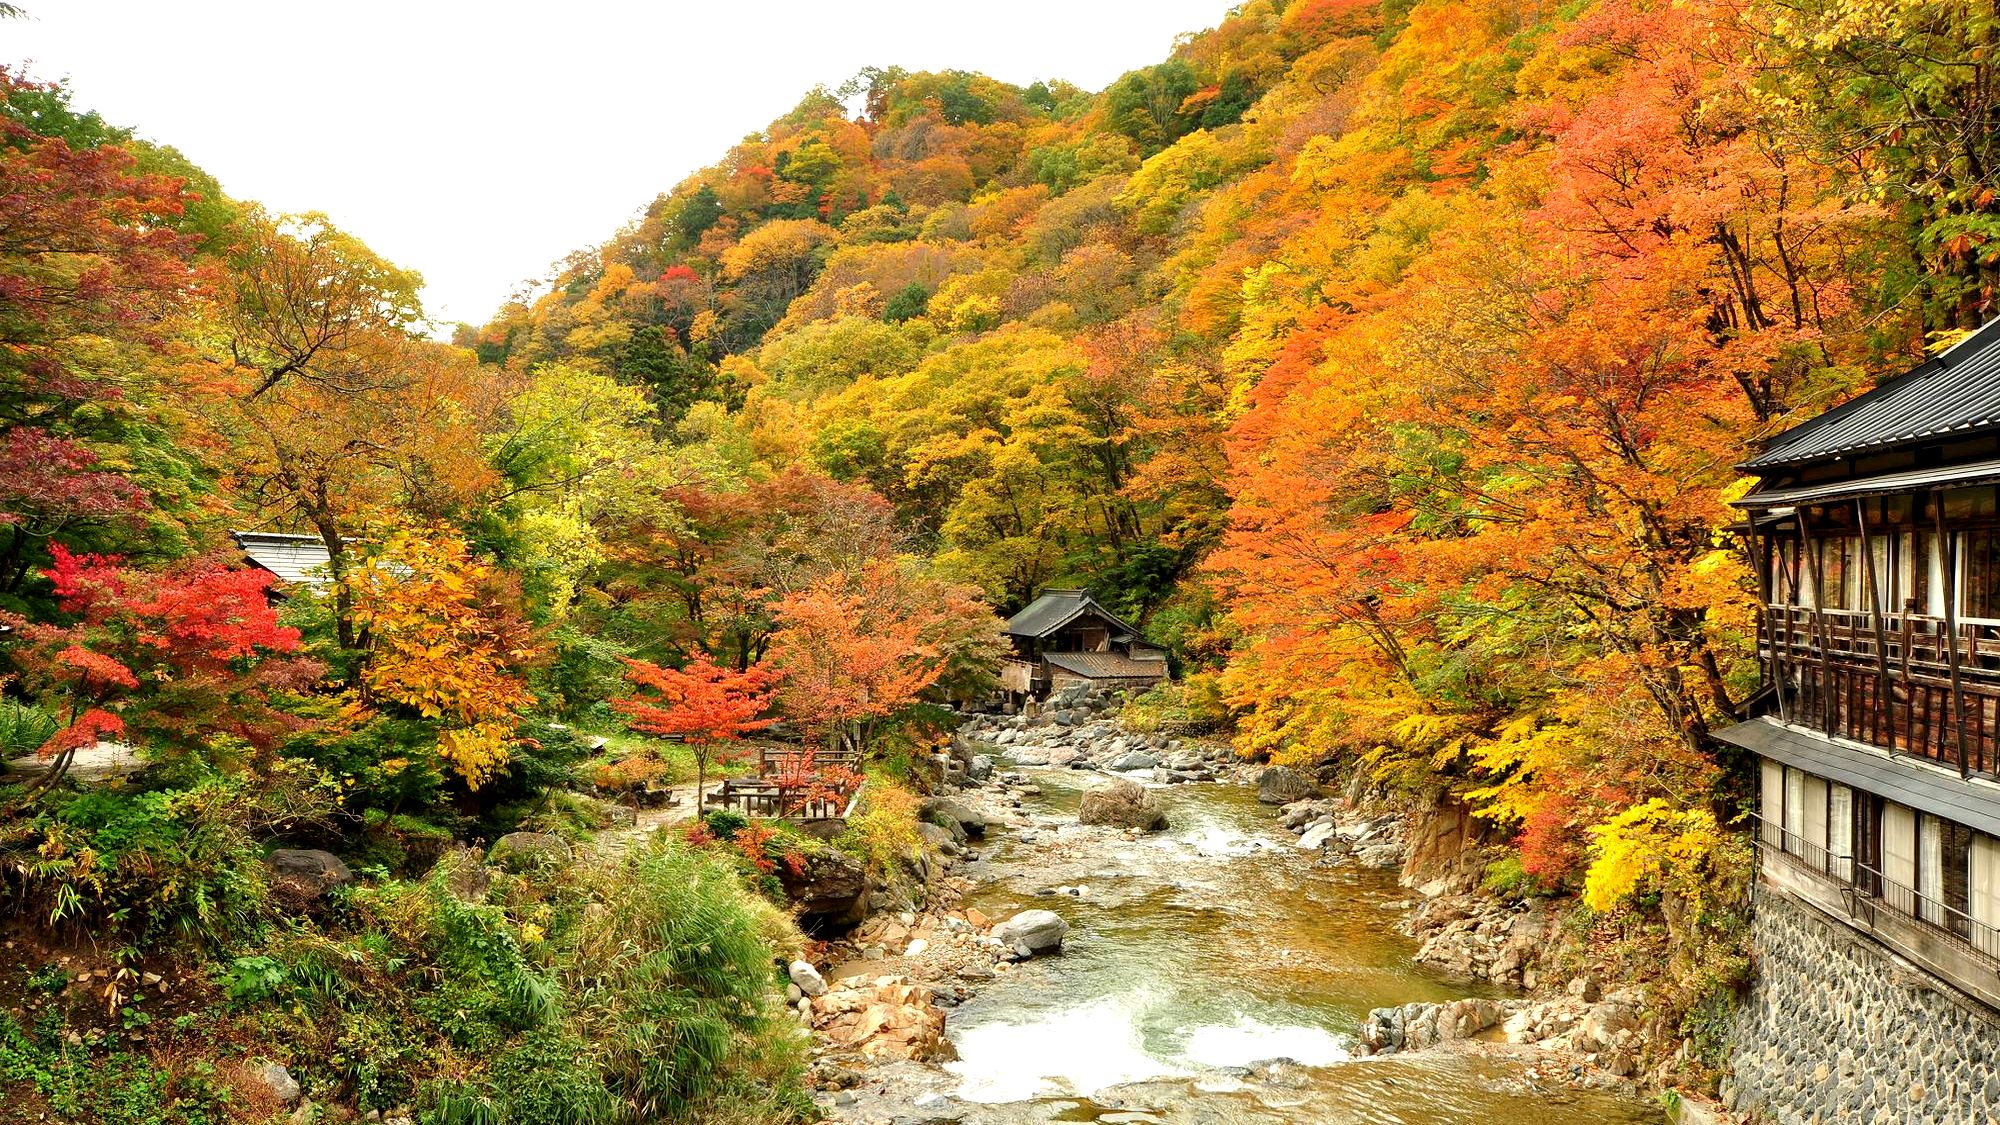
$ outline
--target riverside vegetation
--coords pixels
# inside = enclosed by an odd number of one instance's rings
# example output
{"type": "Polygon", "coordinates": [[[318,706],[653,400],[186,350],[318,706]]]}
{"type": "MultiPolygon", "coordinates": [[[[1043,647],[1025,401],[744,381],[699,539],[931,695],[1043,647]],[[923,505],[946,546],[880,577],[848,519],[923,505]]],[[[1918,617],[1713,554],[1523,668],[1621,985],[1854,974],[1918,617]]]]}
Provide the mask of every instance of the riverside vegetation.
{"type": "Polygon", "coordinates": [[[438,1121],[784,1120],[817,1112],[781,963],[811,951],[787,911],[819,924],[925,900],[939,843],[919,820],[957,704],[985,697],[1000,653],[995,620],[1050,585],[1086,586],[1169,651],[1181,680],[1124,710],[1135,733],[1221,729],[1239,757],[1378,790],[1406,807],[1460,809],[1479,826],[1452,877],[1499,902],[1442,922],[1479,972],[1504,913],[1545,919],[1560,977],[1645,989],[1651,1048],[1631,1066],[1664,1082],[1708,1087],[1744,971],[1742,765],[1710,740],[1754,691],[1752,580],[1724,533],[1744,451],[1991,316],[1999,221],[1991,10],[1943,1],[1251,0],[1102,91],[883,67],[816,91],[485,323],[437,340],[417,298],[422,281],[317,214],[283,215],[234,197],[169,145],[108,121],[22,69],[0,70],[0,753],[0,1117],[122,1123],[368,1116],[438,1121]],[[862,763],[860,774],[793,757],[802,785],[859,806],[835,841],[724,817],[658,833],[660,793],[735,771],[758,740],[862,763]],[[230,547],[233,528],[301,533],[327,554],[324,575],[279,589],[230,547]]]}

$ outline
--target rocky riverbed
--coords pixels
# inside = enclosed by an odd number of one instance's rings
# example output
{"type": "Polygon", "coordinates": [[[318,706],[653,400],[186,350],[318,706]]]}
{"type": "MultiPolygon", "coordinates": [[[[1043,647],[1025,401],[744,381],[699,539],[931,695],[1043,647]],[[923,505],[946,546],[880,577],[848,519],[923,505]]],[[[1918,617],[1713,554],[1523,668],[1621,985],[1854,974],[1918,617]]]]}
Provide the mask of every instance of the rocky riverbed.
{"type": "MultiPolygon", "coordinates": [[[[1661,1121],[1661,1113],[1572,1051],[1542,1051],[1523,1038],[1562,1021],[1492,986],[1415,964],[1418,943],[1396,929],[1415,904],[1396,876],[1405,844],[1401,819],[1296,804],[1318,798],[1266,790],[1292,807],[1260,803],[1256,773],[1242,771],[1224,749],[1192,739],[1121,732],[1111,720],[1075,706],[1069,721],[986,721],[971,725],[953,774],[968,786],[932,810],[954,866],[934,880],[930,910],[871,918],[796,997],[815,1030],[815,1064],[829,1116],[852,1122],[1396,1122],[1410,1125],[1492,1119],[1535,1125],[1661,1121]],[[1157,829],[1077,822],[1085,794],[1116,776],[1137,785],[1163,821],[1157,829]],[[1007,923],[1024,911],[1048,911],[1061,920],[1061,941],[1032,950],[1007,923]]],[[[1591,1025],[1614,1043],[1619,1031],[1606,1018],[1591,1025]]]]}

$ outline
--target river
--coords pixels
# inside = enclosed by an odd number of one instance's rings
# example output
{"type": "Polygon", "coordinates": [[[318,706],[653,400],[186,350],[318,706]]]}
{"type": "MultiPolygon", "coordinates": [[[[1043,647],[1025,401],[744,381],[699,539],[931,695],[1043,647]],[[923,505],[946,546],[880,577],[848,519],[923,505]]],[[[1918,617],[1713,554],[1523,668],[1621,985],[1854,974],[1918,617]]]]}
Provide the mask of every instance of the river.
{"type": "Polygon", "coordinates": [[[966,904],[997,918],[1031,906],[1055,909],[1073,926],[1062,954],[1034,959],[991,983],[949,1015],[947,1029],[959,1055],[936,1102],[953,1107],[946,1120],[1237,1123],[1310,1122],[1424,1125],[1465,1122],[1560,1125],[1663,1121],[1659,1106],[1627,1096],[1581,1089],[1533,1073],[1529,1061],[1497,1051],[1437,1050],[1366,1060],[1349,1055],[1358,1024],[1371,1007],[1482,994],[1480,987],[1412,964],[1413,943],[1392,929],[1409,896],[1389,871],[1315,867],[1312,857],[1294,848],[1246,786],[1195,783],[1158,789],[1170,819],[1167,830],[1135,839],[1072,824],[1080,792],[1097,774],[1043,769],[1030,772],[1043,793],[1024,804],[1033,828],[992,828],[980,859],[966,872],[981,883],[966,904]]]}

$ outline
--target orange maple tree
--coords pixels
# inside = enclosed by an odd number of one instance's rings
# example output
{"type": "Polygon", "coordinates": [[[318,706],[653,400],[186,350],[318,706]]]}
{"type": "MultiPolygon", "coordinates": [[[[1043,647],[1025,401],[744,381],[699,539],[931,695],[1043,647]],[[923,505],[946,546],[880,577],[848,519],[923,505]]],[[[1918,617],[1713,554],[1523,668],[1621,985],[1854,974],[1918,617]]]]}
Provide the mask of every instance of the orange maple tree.
{"type": "Polygon", "coordinates": [[[771,673],[758,666],[740,672],[722,667],[699,655],[684,669],[665,668],[642,660],[626,659],[626,679],[638,692],[610,702],[633,730],[657,736],[681,738],[698,762],[695,807],[699,810],[709,763],[728,761],[738,753],[734,745],[746,734],[767,728],[776,720],[762,717],[770,706],[771,673]]]}
{"type": "Polygon", "coordinates": [[[933,637],[942,610],[900,602],[894,564],[871,563],[855,578],[839,573],[780,601],[777,613],[780,626],[772,641],[772,661],[783,674],[777,701],[786,715],[827,743],[859,759],[885,724],[909,708],[944,672],[948,661],[933,637]]]}

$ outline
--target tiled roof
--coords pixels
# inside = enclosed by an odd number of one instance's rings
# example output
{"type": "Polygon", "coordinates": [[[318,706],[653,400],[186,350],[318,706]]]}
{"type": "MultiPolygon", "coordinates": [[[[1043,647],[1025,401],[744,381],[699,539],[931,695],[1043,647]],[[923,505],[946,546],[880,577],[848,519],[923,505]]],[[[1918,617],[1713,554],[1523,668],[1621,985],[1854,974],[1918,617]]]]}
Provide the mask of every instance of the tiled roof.
{"type": "Polygon", "coordinates": [[[313,587],[324,585],[328,580],[329,555],[322,541],[315,536],[262,532],[235,531],[230,534],[239,547],[253,564],[272,573],[283,583],[313,587]]]}
{"type": "Polygon", "coordinates": [[[1760,454],[1743,465],[1746,470],[1756,471],[1839,457],[1921,441],[2000,427],[2000,319],[1996,319],[1940,355],[1856,398],[1774,437],[1760,454]]]}
{"type": "Polygon", "coordinates": [[[1047,590],[1008,620],[1004,630],[1008,635],[1037,638],[1049,636],[1087,612],[1096,612],[1129,634],[1137,632],[1098,603],[1086,590],[1047,590]]]}
{"type": "Polygon", "coordinates": [[[1045,653],[1045,659],[1054,667],[1093,679],[1164,678],[1167,673],[1167,663],[1162,660],[1136,660],[1119,653],[1093,652],[1089,653],[1045,653]]]}

